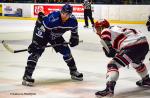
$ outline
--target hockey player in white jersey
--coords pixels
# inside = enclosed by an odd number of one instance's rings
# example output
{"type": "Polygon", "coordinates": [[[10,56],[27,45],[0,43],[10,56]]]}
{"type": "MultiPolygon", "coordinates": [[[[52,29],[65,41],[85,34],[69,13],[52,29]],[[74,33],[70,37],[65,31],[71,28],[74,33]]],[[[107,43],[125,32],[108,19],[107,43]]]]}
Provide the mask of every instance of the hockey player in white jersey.
{"type": "Polygon", "coordinates": [[[141,32],[134,29],[119,27],[121,26],[110,26],[109,22],[105,19],[104,19],[96,22],[95,25],[96,32],[100,38],[102,43],[104,52],[107,57],[111,57],[113,59],[108,63],[107,68],[107,73],[106,77],[107,81],[106,85],[106,89],[99,91],[95,93],[96,97],[99,98],[107,96],[113,96],[114,94],[114,89],[117,81],[119,77],[119,68],[129,66],[129,64],[133,67],[141,78],[142,79],[138,81],[137,80],[136,85],[141,86],[150,86],[150,80],[149,76],[148,71],[145,64],[143,62],[144,59],[149,50],[149,46],[146,38],[141,32]]]}

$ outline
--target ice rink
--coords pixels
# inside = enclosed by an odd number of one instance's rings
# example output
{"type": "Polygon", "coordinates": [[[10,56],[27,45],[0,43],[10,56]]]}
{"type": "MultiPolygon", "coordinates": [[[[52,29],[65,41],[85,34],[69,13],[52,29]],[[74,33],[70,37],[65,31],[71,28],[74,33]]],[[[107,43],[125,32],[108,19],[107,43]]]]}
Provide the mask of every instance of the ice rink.
{"type": "MultiPolygon", "coordinates": [[[[73,56],[76,62],[79,71],[84,74],[84,81],[73,81],[70,77],[68,68],[66,64],[62,59],[62,55],[58,54],[51,48],[47,48],[39,60],[39,61],[32,77],[35,78],[35,87],[26,87],[21,85],[22,79],[24,72],[27,60],[28,54],[27,52],[15,53],[11,53],[6,50],[0,42],[0,98],[95,98],[94,92],[104,89],[106,80],[105,77],[107,64],[111,59],[106,57],[101,48],[98,36],[94,33],[92,28],[83,28],[84,23],[79,23],[79,32],[80,40],[83,40],[83,43],[79,44],[77,47],[71,48],[73,56]]],[[[12,20],[0,19],[0,41],[6,40],[9,45],[14,49],[22,49],[27,48],[31,41],[32,37],[32,33],[34,26],[35,21],[31,20],[12,20]]],[[[115,94],[114,98],[150,98],[150,88],[141,88],[136,86],[135,82],[140,79],[140,78],[132,67],[128,68],[120,68],[120,76],[115,89],[115,94]]],[[[142,31],[148,38],[150,43],[150,32],[147,32],[146,25],[120,24],[116,24],[126,27],[134,28],[142,31]]],[[[147,66],[150,71],[150,65],[149,60],[150,55],[148,54],[144,62],[147,66]]],[[[64,36],[67,42],[70,36],[70,32],[66,32],[64,36]]]]}

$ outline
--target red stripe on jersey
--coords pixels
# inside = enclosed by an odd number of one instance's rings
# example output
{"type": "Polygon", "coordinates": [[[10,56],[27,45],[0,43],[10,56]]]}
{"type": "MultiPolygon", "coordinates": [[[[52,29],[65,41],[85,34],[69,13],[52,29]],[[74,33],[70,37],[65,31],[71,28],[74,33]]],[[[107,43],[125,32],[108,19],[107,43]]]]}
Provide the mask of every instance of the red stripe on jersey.
{"type": "Polygon", "coordinates": [[[111,41],[111,40],[110,36],[107,35],[103,35],[102,37],[101,35],[101,39],[109,41],[111,41]]]}
{"type": "Polygon", "coordinates": [[[121,35],[117,36],[115,40],[114,39],[113,47],[117,49],[119,49],[120,46],[123,41],[127,38],[124,34],[119,34],[121,35]]]}
{"type": "Polygon", "coordinates": [[[126,65],[130,64],[129,63],[128,60],[127,60],[123,57],[119,55],[116,55],[116,57],[120,59],[120,61],[126,65]]]}
{"type": "Polygon", "coordinates": [[[111,34],[108,30],[104,30],[103,32],[102,30],[101,37],[104,41],[105,40],[111,41],[111,34]]]}

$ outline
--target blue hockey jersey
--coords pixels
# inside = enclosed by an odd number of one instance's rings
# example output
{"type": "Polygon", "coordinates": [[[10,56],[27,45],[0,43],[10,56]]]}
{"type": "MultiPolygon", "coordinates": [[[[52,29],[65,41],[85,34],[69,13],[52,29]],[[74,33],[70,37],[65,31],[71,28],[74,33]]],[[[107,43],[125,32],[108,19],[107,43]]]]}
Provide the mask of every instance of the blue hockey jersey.
{"type": "Polygon", "coordinates": [[[78,24],[77,20],[74,15],[71,15],[69,19],[65,22],[62,22],[61,18],[61,14],[60,11],[55,11],[51,13],[47,16],[45,18],[44,16],[43,24],[46,29],[48,29],[49,33],[52,33],[50,34],[54,37],[59,37],[63,35],[66,31],[71,30],[71,33],[78,33],[77,28],[78,30],[78,24]]]}

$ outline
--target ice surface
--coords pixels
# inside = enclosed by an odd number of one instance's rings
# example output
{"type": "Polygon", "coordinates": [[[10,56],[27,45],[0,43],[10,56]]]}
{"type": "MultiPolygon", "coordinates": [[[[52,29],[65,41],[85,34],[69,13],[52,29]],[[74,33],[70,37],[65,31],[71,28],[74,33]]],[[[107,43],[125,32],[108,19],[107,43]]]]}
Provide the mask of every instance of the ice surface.
{"type": "MultiPolygon", "coordinates": [[[[26,87],[21,85],[22,77],[24,73],[24,69],[26,65],[26,61],[28,56],[27,52],[18,53],[14,54],[9,52],[0,44],[0,98],[95,98],[94,93],[99,90],[105,89],[105,82],[106,66],[110,59],[106,57],[102,51],[98,36],[95,33],[91,27],[87,29],[83,28],[84,23],[79,23],[79,32],[80,40],[84,41],[78,46],[74,48],[71,48],[73,56],[74,57],[79,71],[83,72],[84,76],[84,81],[80,82],[71,80],[70,78],[69,71],[67,66],[63,60],[61,55],[56,53],[52,48],[47,48],[39,60],[33,76],[36,81],[34,87],[26,87]]],[[[35,21],[29,20],[4,20],[0,19],[0,41],[5,40],[7,41],[9,45],[15,49],[22,49],[27,48],[31,41],[33,28],[34,28],[35,21]]],[[[133,68],[131,66],[129,69],[125,68],[120,69],[120,76],[116,86],[115,93],[115,98],[150,98],[150,90],[147,88],[140,88],[135,85],[135,82],[140,79],[133,68]]],[[[117,25],[134,28],[140,30],[147,36],[150,42],[150,32],[147,32],[146,25],[120,24],[114,24],[117,25]]],[[[150,70],[149,63],[149,53],[144,61],[148,68],[150,70]]],[[[70,32],[67,32],[64,36],[68,42],[70,36],[70,32]]]]}

